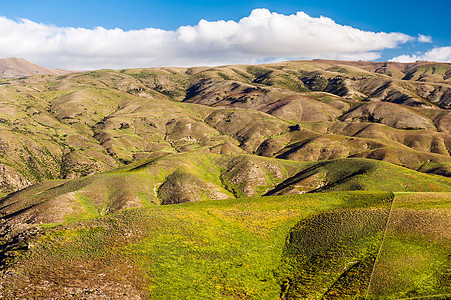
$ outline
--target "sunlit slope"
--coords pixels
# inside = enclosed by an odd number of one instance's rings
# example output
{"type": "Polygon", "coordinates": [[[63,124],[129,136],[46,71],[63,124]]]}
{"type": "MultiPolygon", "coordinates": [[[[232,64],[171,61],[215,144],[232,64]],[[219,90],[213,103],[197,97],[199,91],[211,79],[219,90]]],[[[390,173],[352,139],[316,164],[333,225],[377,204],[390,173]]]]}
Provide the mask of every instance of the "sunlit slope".
{"type": "Polygon", "coordinates": [[[449,193],[432,193],[396,194],[380,192],[343,192],[233,199],[131,209],[104,217],[64,225],[32,230],[21,235],[16,242],[3,244],[2,249],[8,254],[1,258],[9,271],[3,271],[3,288],[1,292],[4,297],[42,297],[46,295],[83,297],[92,296],[162,299],[174,298],[217,299],[243,298],[248,299],[300,299],[336,299],[365,297],[377,299],[404,298],[419,296],[450,295],[449,276],[450,236],[449,193]]]}
{"type": "Polygon", "coordinates": [[[414,192],[429,191],[444,192],[451,191],[451,179],[441,176],[424,174],[384,162],[365,159],[342,159],[309,163],[266,158],[249,155],[222,155],[199,152],[165,155],[115,170],[77,179],[49,181],[35,185],[4,197],[1,201],[1,213],[7,224],[23,223],[27,224],[36,222],[51,223],[74,219],[83,219],[105,215],[128,208],[147,206],[157,204],[172,204],[210,200],[221,200],[230,198],[269,195],[298,194],[309,192],[349,191],[356,190],[379,191],[410,191],[414,192]]]}
{"type": "Polygon", "coordinates": [[[451,251],[451,194],[417,193],[411,194],[396,194],[386,229],[385,237],[376,261],[367,294],[369,299],[392,298],[402,298],[427,297],[436,294],[438,299],[451,297],[451,263],[450,259],[451,251]]]}
{"type": "Polygon", "coordinates": [[[311,299],[399,299],[422,298],[445,299],[451,295],[449,268],[451,222],[450,215],[450,194],[417,193],[413,194],[397,194],[391,203],[384,207],[358,208],[351,210],[335,210],[323,212],[301,221],[293,227],[287,240],[281,265],[276,274],[283,277],[282,294],[286,299],[306,298],[311,299]]]}

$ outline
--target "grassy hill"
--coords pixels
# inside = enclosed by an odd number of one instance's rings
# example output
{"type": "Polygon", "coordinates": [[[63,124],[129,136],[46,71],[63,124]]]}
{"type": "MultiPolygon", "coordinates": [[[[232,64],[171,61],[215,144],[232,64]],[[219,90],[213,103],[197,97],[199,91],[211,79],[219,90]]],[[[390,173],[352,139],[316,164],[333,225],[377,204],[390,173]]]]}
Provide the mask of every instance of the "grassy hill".
{"type": "Polygon", "coordinates": [[[165,155],[144,161],[115,170],[77,179],[47,181],[3,197],[1,215],[5,220],[3,226],[16,224],[55,223],[103,216],[129,208],[157,205],[162,205],[246,197],[323,192],[350,191],[443,192],[451,192],[451,179],[441,176],[424,174],[384,162],[365,159],[340,159],[309,163],[265,158],[249,155],[223,155],[200,152],[165,155]]]}
{"type": "Polygon", "coordinates": [[[449,278],[449,225],[450,195],[443,193],[414,193],[394,194],[387,192],[364,192],[363,191],[233,199],[131,209],[103,217],[80,222],[46,226],[31,230],[14,249],[6,247],[6,265],[16,256],[16,262],[7,272],[3,271],[3,297],[42,297],[46,295],[71,295],[75,297],[149,297],[153,299],[231,299],[236,298],[253,299],[342,298],[359,296],[377,299],[418,297],[450,293],[449,278]]]}
{"type": "Polygon", "coordinates": [[[313,60],[261,65],[244,65],[212,67],[105,70],[59,75],[42,75],[0,80],[0,298],[211,299],[445,299],[451,296],[451,242],[451,159],[450,64],[420,62],[409,64],[313,60]]]}

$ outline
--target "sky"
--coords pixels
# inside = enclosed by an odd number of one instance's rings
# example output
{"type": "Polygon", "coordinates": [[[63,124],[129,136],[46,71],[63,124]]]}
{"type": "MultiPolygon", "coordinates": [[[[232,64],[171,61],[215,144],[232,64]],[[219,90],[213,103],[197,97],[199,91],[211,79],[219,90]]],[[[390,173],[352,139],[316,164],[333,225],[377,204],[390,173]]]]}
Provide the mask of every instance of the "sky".
{"type": "Polygon", "coordinates": [[[404,0],[353,1],[341,0],[254,1],[234,0],[222,1],[204,0],[192,1],[86,0],[70,1],[58,0],[23,0],[19,1],[2,1],[0,8],[0,57],[20,57],[47,67],[76,70],[171,66],[186,66],[261,63],[303,59],[325,59],[391,61],[406,62],[420,60],[451,62],[451,33],[449,19],[451,8],[451,0],[408,1],[404,0]]]}

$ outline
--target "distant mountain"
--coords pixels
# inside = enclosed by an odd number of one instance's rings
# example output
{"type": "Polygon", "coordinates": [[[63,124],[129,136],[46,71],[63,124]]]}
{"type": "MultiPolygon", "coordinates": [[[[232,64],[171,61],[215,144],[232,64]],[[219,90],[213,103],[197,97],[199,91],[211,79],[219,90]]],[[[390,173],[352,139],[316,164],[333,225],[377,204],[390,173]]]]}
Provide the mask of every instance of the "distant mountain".
{"type": "Polygon", "coordinates": [[[70,71],[55,69],[50,69],[30,62],[22,58],[11,57],[13,58],[0,58],[0,78],[15,78],[27,76],[38,75],[62,75],[70,73],[70,71]]]}

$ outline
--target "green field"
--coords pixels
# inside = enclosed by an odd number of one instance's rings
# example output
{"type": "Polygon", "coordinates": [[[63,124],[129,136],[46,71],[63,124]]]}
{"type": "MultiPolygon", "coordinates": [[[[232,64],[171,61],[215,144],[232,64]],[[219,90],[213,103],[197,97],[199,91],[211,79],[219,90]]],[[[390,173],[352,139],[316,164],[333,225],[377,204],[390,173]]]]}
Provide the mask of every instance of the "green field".
{"type": "MultiPolygon", "coordinates": [[[[362,191],[233,199],[131,209],[103,217],[79,222],[48,226],[28,242],[30,251],[14,250],[19,257],[12,268],[16,275],[4,283],[3,296],[10,297],[18,294],[28,297],[46,296],[49,290],[56,294],[66,290],[79,291],[77,296],[85,296],[83,286],[90,286],[93,293],[114,283],[122,287],[121,291],[129,296],[139,295],[153,299],[300,299],[332,299],[355,298],[388,299],[451,294],[449,279],[451,195],[447,193],[415,193],[363,192],[362,191]],[[45,281],[48,290],[32,289],[23,294],[26,285],[42,286],[45,281]],[[424,218],[420,220],[405,215],[406,211],[424,218]]],[[[109,295],[115,296],[115,289],[109,289],[109,295]]]]}

